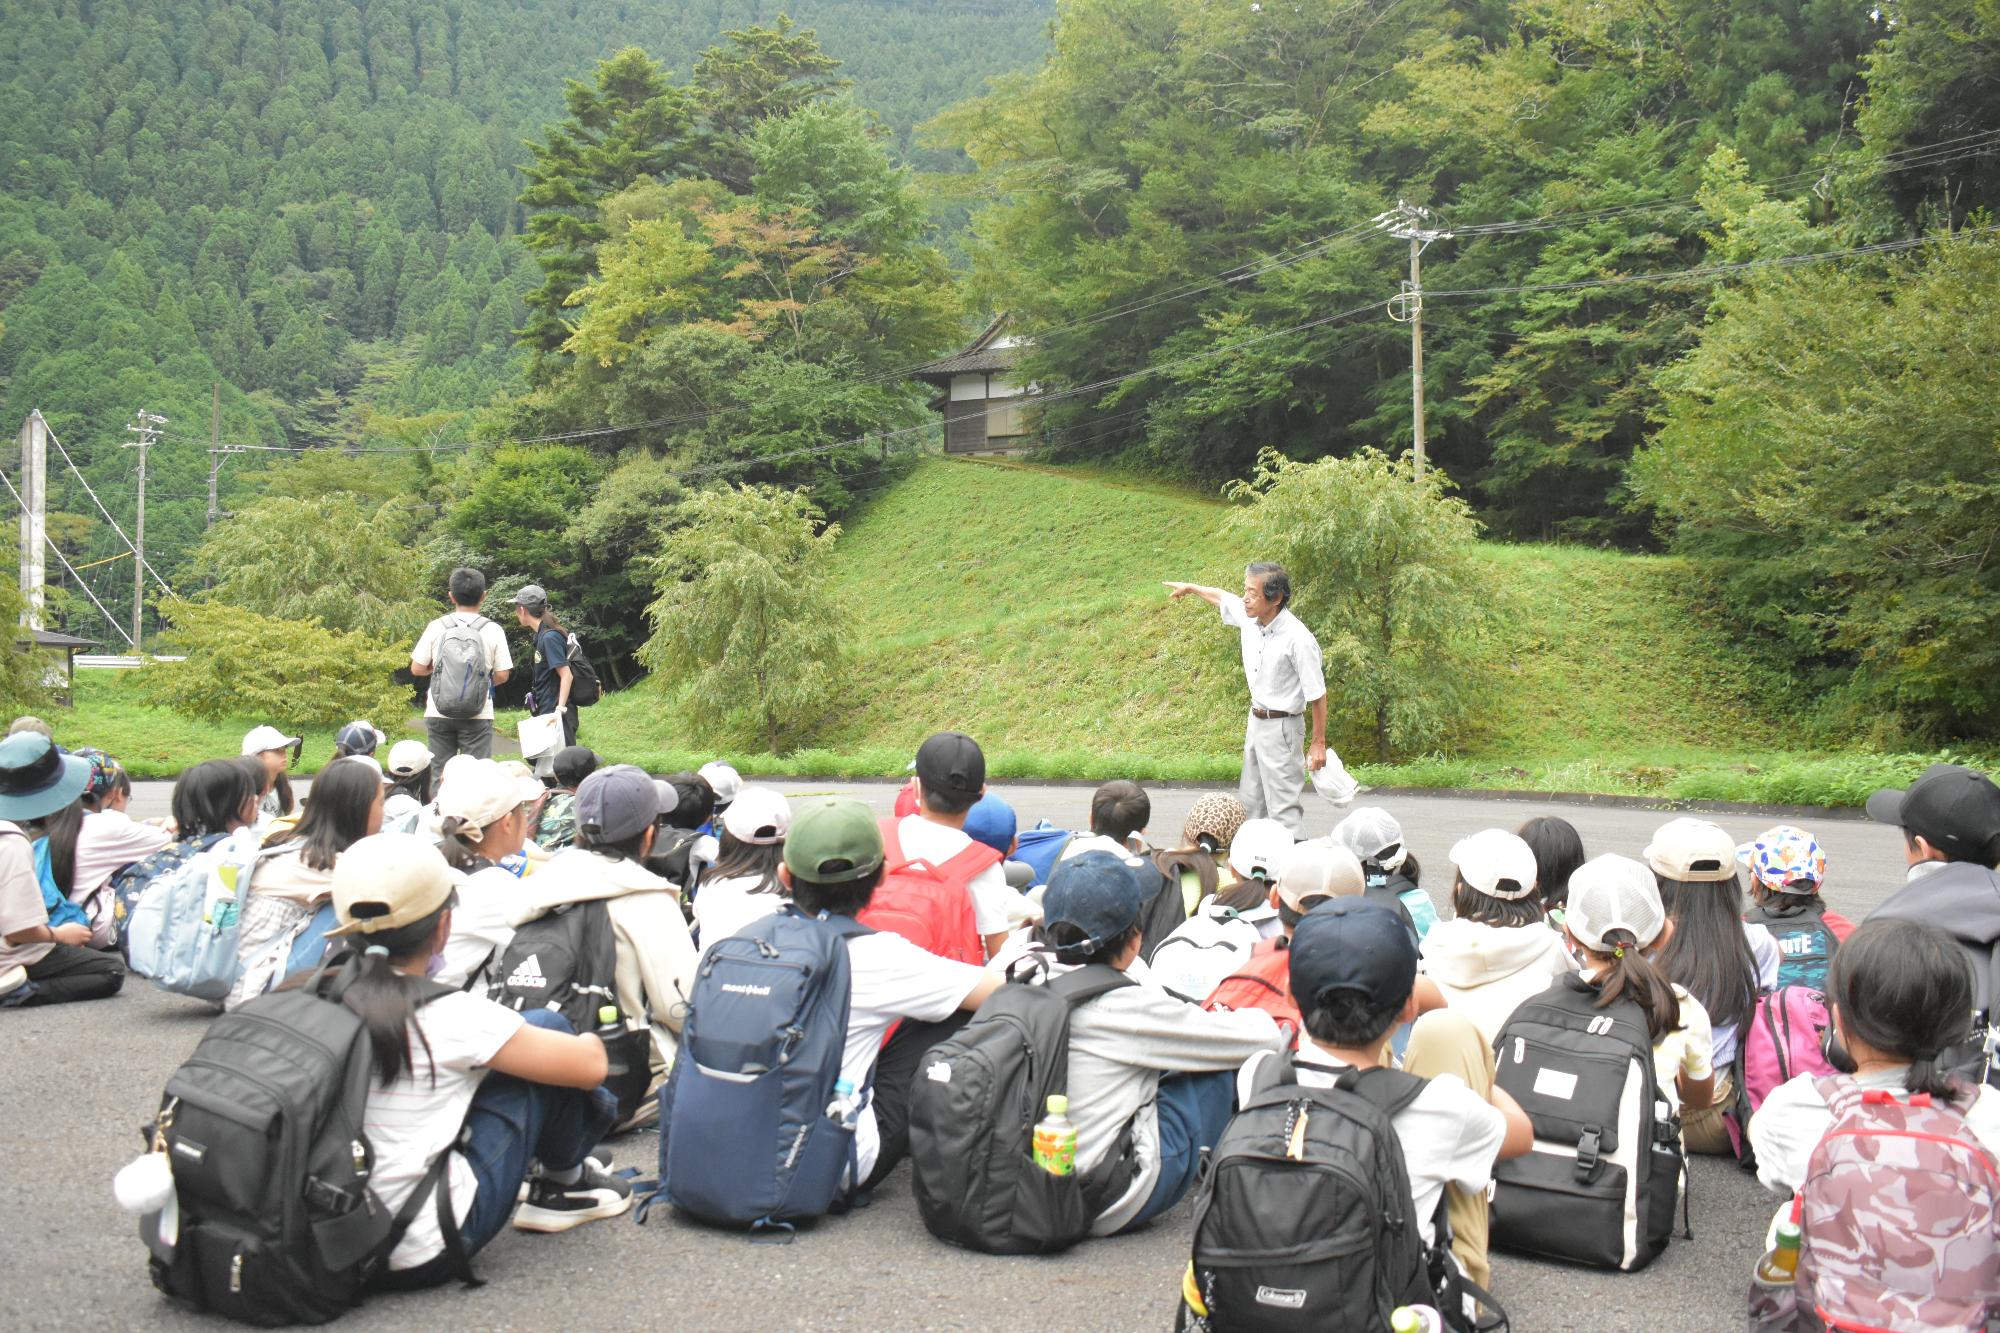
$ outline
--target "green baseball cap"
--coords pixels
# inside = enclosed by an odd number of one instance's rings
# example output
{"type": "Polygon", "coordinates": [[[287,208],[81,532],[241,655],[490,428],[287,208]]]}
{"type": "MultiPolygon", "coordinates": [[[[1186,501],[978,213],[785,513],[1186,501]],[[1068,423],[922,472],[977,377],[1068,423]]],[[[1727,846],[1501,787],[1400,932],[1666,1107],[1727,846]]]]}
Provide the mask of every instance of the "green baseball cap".
{"type": "Polygon", "coordinates": [[[794,807],[791,826],[784,843],[783,859],[793,876],[815,884],[842,884],[859,880],[875,872],[884,860],[883,842],[875,816],[866,804],[850,798],[825,797],[799,802],[794,807]]]}

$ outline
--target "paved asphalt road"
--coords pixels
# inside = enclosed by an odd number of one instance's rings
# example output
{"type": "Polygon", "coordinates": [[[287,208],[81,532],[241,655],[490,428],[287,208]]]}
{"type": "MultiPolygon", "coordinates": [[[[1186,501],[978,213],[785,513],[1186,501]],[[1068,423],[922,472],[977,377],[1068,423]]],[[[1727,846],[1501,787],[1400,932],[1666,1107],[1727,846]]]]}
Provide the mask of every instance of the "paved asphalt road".
{"type": "MultiPolygon", "coordinates": [[[[825,1327],[1127,1330],[1169,1327],[1190,1238],[1187,1203],[1138,1235],[1089,1242],[1058,1258],[996,1258],[960,1252],[929,1238],[916,1214],[906,1169],[892,1176],[867,1211],[823,1222],[788,1246],[764,1246],[698,1228],[659,1211],[643,1229],[621,1218],[552,1237],[506,1231],[479,1259],[485,1287],[380,1298],[342,1321],[343,1328],[758,1330],[825,1327]]],[[[0,1329],[111,1329],[220,1327],[174,1310],[149,1286],[134,1222],[114,1207],[109,1178],[136,1150],[165,1078],[196,1042],[209,1010],[134,980],[111,1002],[5,1013],[6,1042],[0,1048],[0,1123],[7,1125],[8,1166],[0,1177],[0,1329]]],[[[1741,1326],[1743,1288],[1774,1202],[1731,1163],[1704,1158],[1692,1169],[1693,1242],[1676,1241],[1652,1267],[1636,1275],[1615,1275],[1497,1256],[1496,1287],[1518,1330],[1717,1330],[1741,1326]]],[[[1891,829],[1827,816],[1812,825],[1829,851],[1833,903],[1857,919],[1901,880],[1900,843],[1891,829]]],[[[1405,824],[1435,894],[1452,840],[1482,826],[1511,827],[1548,806],[1493,800],[1398,796],[1382,800],[1405,824]]],[[[1636,852],[1664,816],[1655,811],[1573,806],[1559,810],[1580,827],[1588,850],[1636,852]]],[[[1089,793],[1076,787],[1006,787],[1025,820],[1082,821],[1089,793]]],[[[1154,828],[1176,829],[1197,791],[1156,792],[1154,828]]],[[[889,784],[779,783],[788,792],[856,791],[887,811],[889,784]]],[[[618,1163],[652,1167],[658,1138],[642,1133],[613,1143],[618,1163]]],[[[164,811],[166,784],[142,783],[137,814],[164,811]]],[[[1753,815],[1718,816],[1733,834],[1747,837],[1773,821],[1753,815]]],[[[1323,804],[1310,813],[1315,832],[1332,821],[1323,804]]]]}

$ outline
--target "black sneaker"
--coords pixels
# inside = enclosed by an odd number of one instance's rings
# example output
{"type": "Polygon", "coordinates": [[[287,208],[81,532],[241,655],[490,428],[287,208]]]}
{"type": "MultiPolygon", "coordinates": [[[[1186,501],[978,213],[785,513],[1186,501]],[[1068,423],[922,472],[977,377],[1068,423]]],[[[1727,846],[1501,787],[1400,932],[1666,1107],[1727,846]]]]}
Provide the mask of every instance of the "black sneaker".
{"type": "Polygon", "coordinates": [[[581,1178],[573,1184],[561,1185],[545,1177],[537,1177],[530,1184],[527,1199],[518,1208],[513,1219],[514,1228],[526,1231],[548,1233],[564,1231],[591,1220],[618,1216],[628,1211],[633,1203],[630,1182],[609,1174],[588,1158],[583,1165],[581,1178]]]}

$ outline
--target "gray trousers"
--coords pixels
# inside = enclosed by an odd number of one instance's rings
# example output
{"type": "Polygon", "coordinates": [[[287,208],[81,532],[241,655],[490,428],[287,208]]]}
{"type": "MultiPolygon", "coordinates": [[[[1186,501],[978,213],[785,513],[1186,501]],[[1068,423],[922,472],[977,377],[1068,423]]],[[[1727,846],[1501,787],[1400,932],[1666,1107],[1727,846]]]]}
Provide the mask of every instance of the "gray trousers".
{"type": "Polygon", "coordinates": [[[441,778],[444,765],[453,756],[462,753],[478,758],[491,758],[495,724],[489,719],[456,719],[431,717],[426,719],[427,744],[433,755],[432,780],[434,789],[441,778]]]}
{"type": "Polygon", "coordinates": [[[1303,821],[1303,792],[1307,779],[1304,749],[1305,719],[1301,716],[1264,720],[1252,715],[1247,718],[1239,798],[1251,818],[1274,818],[1298,835],[1303,821]]]}

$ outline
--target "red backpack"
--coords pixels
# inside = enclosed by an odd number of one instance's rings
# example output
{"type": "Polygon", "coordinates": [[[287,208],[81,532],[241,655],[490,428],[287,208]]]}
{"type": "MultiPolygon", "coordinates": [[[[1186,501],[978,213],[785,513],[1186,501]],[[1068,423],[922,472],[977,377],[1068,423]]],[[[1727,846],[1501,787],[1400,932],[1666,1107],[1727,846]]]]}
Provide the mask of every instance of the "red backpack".
{"type": "Polygon", "coordinates": [[[1302,1027],[1302,1014],[1289,988],[1289,957],[1286,938],[1279,937],[1258,943],[1244,966],[1220,982],[1202,1006],[1208,1011],[1231,1011],[1261,1009],[1271,1014],[1286,1037],[1288,1047],[1295,1047],[1302,1027]]]}
{"type": "Polygon", "coordinates": [[[857,919],[876,931],[894,933],[941,957],[983,967],[987,959],[977,928],[970,881],[1002,859],[999,851],[975,841],[940,864],[904,858],[898,834],[899,820],[893,817],[880,821],[885,856],[884,875],[868,906],[857,919]]]}

